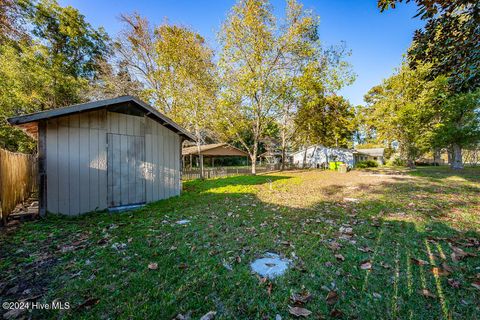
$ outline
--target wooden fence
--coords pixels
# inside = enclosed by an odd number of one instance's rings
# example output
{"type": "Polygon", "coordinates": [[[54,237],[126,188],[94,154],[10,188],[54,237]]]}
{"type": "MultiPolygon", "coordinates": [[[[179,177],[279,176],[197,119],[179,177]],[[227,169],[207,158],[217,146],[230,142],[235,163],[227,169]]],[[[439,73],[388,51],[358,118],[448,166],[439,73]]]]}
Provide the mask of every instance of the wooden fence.
{"type": "Polygon", "coordinates": [[[19,153],[15,153],[0,149],[0,221],[5,222],[7,217],[17,205],[27,199],[37,188],[37,164],[36,157],[33,155],[19,153]]]}
{"type": "MultiPolygon", "coordinates": [[[[224,177],[236,175],[246,175],[251,173],[251,166],[247,166],[243,167],[220,167],[212,168],[204,167],[204,178],[208,179],[209,178],[224,177]]],[[[193,168],[191,169],[184,169],[182,173],[182,180],[200,179],[200,168],[193,168]]],[[[274,165],[258,166],[256,168],[256,173],[263,173],[272,171],[276,171],[280,169],[279,163],[274,165]]]]}

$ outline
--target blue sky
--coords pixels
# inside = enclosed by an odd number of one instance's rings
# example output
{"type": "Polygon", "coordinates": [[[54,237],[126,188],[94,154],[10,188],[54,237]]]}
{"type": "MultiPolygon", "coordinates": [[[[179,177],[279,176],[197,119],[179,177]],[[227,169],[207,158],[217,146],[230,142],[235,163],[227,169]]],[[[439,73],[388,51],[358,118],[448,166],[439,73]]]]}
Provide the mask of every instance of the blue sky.
{"type": "MultiPolygon", "coordinates": [[[[380,13],[376,6],[376,0],[300,0],[307,9],[312,9],[320,18],[320,36],[324,44],[328,45],[337,44],[344,40],[348,48],[352,51],[352,55],[349,59],[357,76],[354,84],[342,90],[342,94],[355,105],[363,103],[363,95],[373,86],[380,83],[382,79],[391,75],[395,68],[399,66],[412,38],[414,30],[422,26],[422,22],[417,18],[413,18],[416,8],[414,4],[399,4],[396,9],[380,13]]],[[[60,0],[61,5],[71,5],[81,11],[92,25],[96,27],[103,26],[111,36],[115,36],[121,28],[119,17],[121,13],[130,13],[135,11],[146,17],[154,24],[158,24],[166,19],[170,22],[189,26],[206,38],[209,43],[213,48],[218,49],[216,35],[229,10],[236,0],[135,0],[60,0]]],[[[285,4],[285,0],[271,0],[278,17],[281,15],[285,4]]]]}

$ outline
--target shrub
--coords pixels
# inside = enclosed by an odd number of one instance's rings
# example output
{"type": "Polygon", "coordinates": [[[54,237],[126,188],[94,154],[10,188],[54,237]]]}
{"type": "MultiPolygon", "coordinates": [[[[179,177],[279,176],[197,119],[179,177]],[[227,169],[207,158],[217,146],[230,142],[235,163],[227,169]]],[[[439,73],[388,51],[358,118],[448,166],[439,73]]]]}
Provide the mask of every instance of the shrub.
{"type": "Polygon", "coordinates": [[[356,167],[359,168],[363,168],[378,167],[378,163],[376,161],[372,160],[368,160],[364,161],[361,161],[356,164],[356,167]]]}
{"type": "Polygon", "coordinates": [[[404,166],[406,165],[406,161],[402,159],[398,156],[394,156],[389,160],[387,161],[386,165],[389,166],[404,166]]]}

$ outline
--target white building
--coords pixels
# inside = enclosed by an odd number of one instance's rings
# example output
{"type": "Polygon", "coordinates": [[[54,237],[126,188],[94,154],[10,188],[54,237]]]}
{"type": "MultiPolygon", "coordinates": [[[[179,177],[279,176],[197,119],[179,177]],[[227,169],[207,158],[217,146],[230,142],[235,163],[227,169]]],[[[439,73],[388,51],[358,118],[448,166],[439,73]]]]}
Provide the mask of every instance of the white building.
{"type": "Polygon", "coordinates": [[[320,145],[312,145],[306,149],[300,150],[292,154],[293,162],[295,166],[302,167],[305,159],[305,168],[327,168],[330,161],[337,161],[344,162],[349,168],[353,168],[355,164],[355,150],[341,148],[327,147],[320,145]]]}

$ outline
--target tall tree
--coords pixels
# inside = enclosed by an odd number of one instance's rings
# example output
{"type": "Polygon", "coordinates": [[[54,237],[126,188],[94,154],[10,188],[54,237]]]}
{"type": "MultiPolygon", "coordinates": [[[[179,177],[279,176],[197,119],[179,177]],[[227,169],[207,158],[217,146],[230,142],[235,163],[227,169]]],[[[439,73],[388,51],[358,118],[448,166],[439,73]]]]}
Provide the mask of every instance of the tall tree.
{"type": "MultiPolygon", "coordinates": [[[[413,43],[408,52],[408,60],[410,68],[416,68],[427,63],[431,65],[429,79],[432,80],[440,76],[448,77],[449,88],[445,91],[457,97],[452,101],[459,101],[460,94],[465,94],[464,98],[469,97],[469,93],[475,92],[480,86],[480,29],[479,25],[480,17],[480,2],[476,0],[460,0],[456,1],[444,0],[415,0],[418,6],[418,15],[427,22],[424,28],[416,31],[413,39],[413,43]]],[[[447,124],[451,124],[453,120],[458,119],[457,127],[462,127],[461,117],[456,116],[464,111],[464,104],[459,104],[457,112],[451,112],[452,104],[444,104],[446,110],[442,110],[442,120],[447,124]],[[448,115],[454,117],[449,120],[448,115]]],[[[454,169],[462,168],[462,159],[461,144],[455,142],[455,145],[445,146],[455,150],[452,165],[454,169]]],[[[394,8],[396,3],[403,0],[379,0],[378,5],[382,11],[390,7],[394,8]]],[[[453,136],[443,141],[457,141],[453,136]]],[[[445,134],[451,133],[451,130],[446,130],[445,134]]],[[[476,142],[480,142],[480,137],[476,142]]]]}
{"type": "Polygon", "coordinates": [[[432,148],[433,144],[432,135],[433,125],[441,120],[439,116],[439,110],[446,96],[444,92],[447,88],[447,81],[445,77],[438,77],[432,81],[428,80],[430,72],[428,65],[420,66],[414,70],[403,64],[396,74],[385,80],[382,84],[371,89],[365,98],[367,104],[363,111],[369,127],[374,130],[378,142],[382,143],[396,141],[398,142],[402,157],[406,160],[409,166],[413,166],[417,157],[432,148]]]}
{"type": "Polygon", "coordinates": [[[311,61],[318,61],[322,59],[322,52],[318,35],[318,17],[293,0],[287,2],[285,20],[278,22],[272,12],[273,8],[267,0],[239,0],[233,8],[223,26],[219,36],[222,47],[219,65],[221,70],[222,80],[221,104],[223,128],[230,137],[239,141],[248,152],[252,163],[252,173],[255,174],[255,166],[259,144],[268,122],[271,118],[284,119],[291,111],[294,106],[291,99],[296,97],[293,92],[287,92],[293,87],[293,81],[311,61]],[[251,144],[242,136],[241,132],[250,132],[251,144]]]}
{"type": "Polygon", "coordinates": [[[20,37],[10,36],[8,41],[0,41],[0,79],[2,84],[0,88],[0,145],[12,150],[33,151],[34,143],[18,130],[9,126],[5,119],[11,116],[54,108],[82,101],[82,94],[97,71],[98,61],[108,53],[108,36],[101,30],[94,29],[77,10],[71,7],[62,7],[54,0],[37,1],[18,1],[16,7],[18,18],[24,21],[24,29],[25,35],[20,37]]]}
{"type": "MultiPolygon", "coordinates": [[[[134,74],[138,75],[145,86],[142,94],[160,110],[195,134],[197,142],[197,149],[200,154],[200,147],[213,122],[217,89],[213,49],[209,48],[203,37],[189,28],[166,23],[152,28],[147,20],[138,15],[124,15],[122,19],[126,26],[117,44],[118,52],[128,69],[134,74]]],[[[203,174],[203,162],[200,158],[201,171],[203,174]]]]}
{"type": "Polygon", "coordinates": [[[438,115],[439,121],[434,122],[431,140],[435,146],[451,146],[453,155],[453,159],[452,168],[459,169],[463,168],[462,157],[462,149],[470,147],[476,148],[480,139],[480,89],[477,89],[475,92],[461,93],[451,96],[443,102],[438,111],[438,115]]]}

